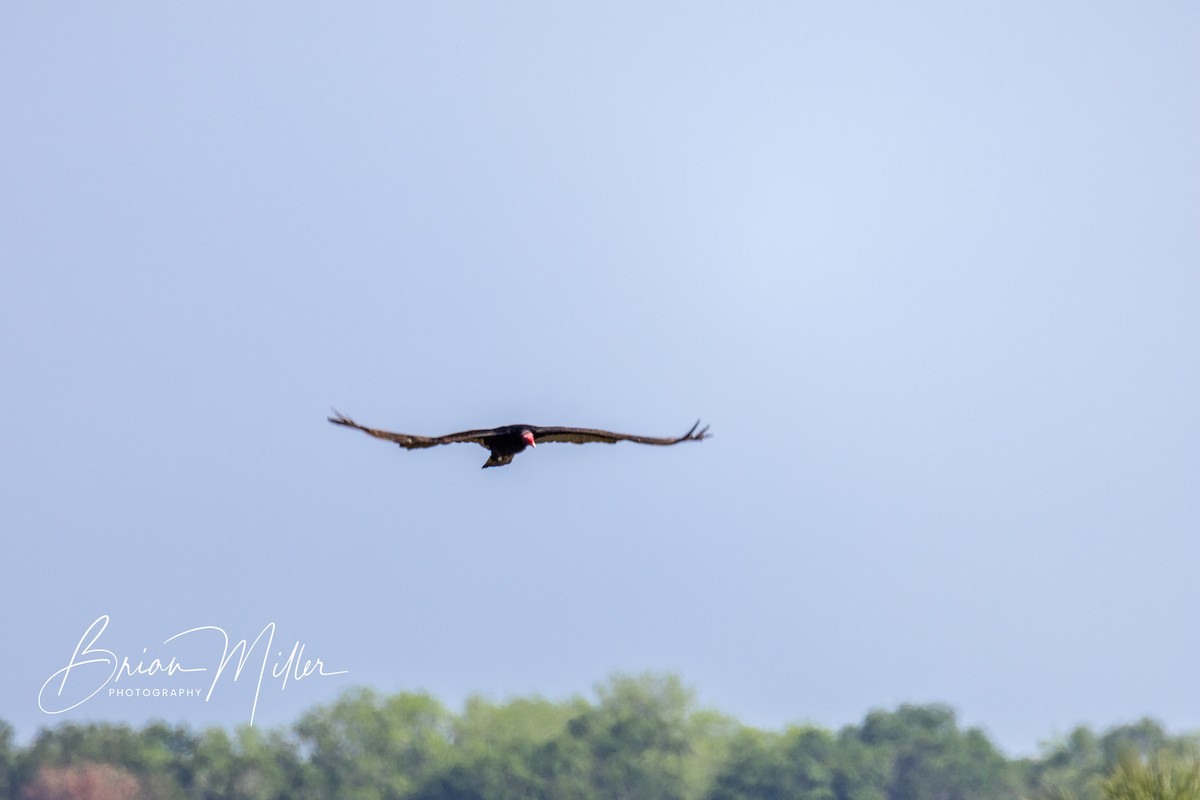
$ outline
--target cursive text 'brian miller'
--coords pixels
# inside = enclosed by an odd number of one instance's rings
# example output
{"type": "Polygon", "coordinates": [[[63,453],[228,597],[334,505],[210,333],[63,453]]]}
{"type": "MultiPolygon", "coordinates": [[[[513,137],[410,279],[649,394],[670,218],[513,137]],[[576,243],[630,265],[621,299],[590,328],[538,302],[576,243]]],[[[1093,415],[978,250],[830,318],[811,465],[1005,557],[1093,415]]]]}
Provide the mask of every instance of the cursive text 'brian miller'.
{"type": "Polygon", "coordinates": [[[232,663],[231,681],[237,682],[249,665],[248,675],[255,680],[253,700],[250,711],[250,724],[253,725],[261,690],[267,675],[271,652],[276,652],[279,659],[270,667],[270,675],[284,690],[290,680],[299,681],[312,676],[322,677],[345,674],[347,670],[327,670],[321,658],[304,658],[305,645],[296,640],[287,658],[283,660],[283,651],[273,649],[276,627],[274,622],[268,623],[251,642],[241,639],[231,645],[229,636],[223,628],[208,625],[194,627],[172,635],[163,641],[164,645],[189,637],[196,638],[211,637],[219,647],[220,655],[206,666],[198,664],[185,665],[176,657],[131,660],[128,656],[121,657],[98,644],[111,618],[103,614],[91,624],[77,643],[66,665],[54,672],[41,687],[38,697],[39,708],[46,714],[61,714],[82,705],[110,684],[117,684],[123,679],[162,675],[169,679],[177,675],[204,672],[213,674],[203,701],[208,702],[232,663]]]}

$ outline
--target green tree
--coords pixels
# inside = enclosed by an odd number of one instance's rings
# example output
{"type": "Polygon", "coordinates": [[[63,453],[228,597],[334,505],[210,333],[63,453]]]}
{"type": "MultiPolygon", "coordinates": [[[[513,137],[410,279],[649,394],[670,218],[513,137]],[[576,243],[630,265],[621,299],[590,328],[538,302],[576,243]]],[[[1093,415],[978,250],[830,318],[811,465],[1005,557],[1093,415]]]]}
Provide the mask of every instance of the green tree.
{"type": "MultiPolygon", "coordinates": [[[[143,796],[165,800],[184,797],[189,778],[190,760],[197,739],[188,729],[155,723],[138,732],[126,725],[89,724],[68,724],[41,731],[25,756],[25,764],[21,769],[23,782],[29,782],[42,767],[66,767],[82,765],[110,765],[136,777],[140,785],[139,791],[143,796]]],[[[66,781],[73,780],[68,772],[52,773],[66,781]]]]}
{"type": "Polygon", "coordinates": [[[1035,795],[1044,797],[1057,796],[1067,796],[1081,800],[1099,800],[1103,776],[1106,772],[1104,750],[1095,734],[1086,727],[1078,726],[1065,738],[1043,744],[1041,757],[1028,768],[1027,784],[1035,795]]]}
{"type": "Polygon", "coordinates": [[[0,798],[12,798],[16,796],[18,777],[18,767],[17,762],[18,752],[14,742],[14,730],[10,724],[0,719],[0,798]]]}
{"type": "Polygon", "coordinates": [[[230,736],[223,729],[209,729],[199,736],[195,743],[190,766],[190,778],[187,796],[196,800],[216,800],[235,797],[234,784],[237,772],[237,762],[230,736]]]}
{"type": "Polygon", "coordinates": [[[242,726],[237,730],[236,739],[231,743],[216,737],[206,741],[200,751],[204,758],[207,793],[196,797],[236,800],[277,800],[319,797],[320,778],[308,760],[301,757],[297,742],[291,734],[282,730],[266,730],[250,726],[242,726]]]}
{"type": "Polygon", "coordinates": [[[810,727],[794,727],[782,734],[772,734],[746,728],[738,733],[729,749],[729,756],[724,767],[716,776],[708,796],[709,800],[835,800],[833,782],[837,757],[837,742],[828,731],[810,727]]]}
{"type": "MultiPolygon", "coordinates": [[[[1179,758],[1163,755],[1150,759],[1140,758],[1130,750],[1119,759],[1117,767],[1102,785],[1104,800],[1200,800],[1200,761],[1179,758]]],[[[1157,749],[1161,751],[1164,743],[1160,742],[1157,749]]]]}
{"type": "Polygon", "coordinates": [[[1148,763],[1161,759],[1171,759],[1195,762],[1200,760],[1200,740],[1195,736],[1169,736],[1158,722],[1145,718],[1137,722],[1113,727],[1099,737],[1086,727],[1077,727],[1066,738],[1043,745],[1042,756],[1027,767],[1027,782],[1031,794],[1042,797],[1059,798],[1067,797],[1073,800],[1102,800],[1106,779],[1131,759],[1148,763]]]}
{"type": "MultiPolygon", "coordinates": [[[[534,798],[553,798],[557,800],[592,800],[599,797],[592,774],[593,754],[588,742],[580,734],[582,730],[577,724],[573,733],[569,727],[559,735],[535,750],[531,759],[532,769],[539,778],[542,789],[534,798]]],[[[584,701],[575,701],[571,720],[582,719],[590,710],[584,701]]]]}
{"type": "Polygon", "coordinates": [[[1143,760],[1151,760],[1161,756],[1178,756],[1183,757],[1200,756],[1200,751],[1195,748],[1195,740],[1182,737],[1175,739],[1170,738],[1160,723],[1150,718],[1144,718],[1136,722],[1115,727],[1106,732],[1099,740],[1099,745],[1103,752],[1105,772],[1109,773],[1126,764],[1131,756],[1143,760]]]}
{"type": "Polygon", "coordinates": [[[687,723],[690,751],[684,762],[684,795],[689,798],[705,798],[730,757],[732,744],[744,727],[731,717],[710,709],[702,709],[689,714],[687,723]]]}
{"type": "Polygon", "coordinates": [[[306,714],[295,727],[302,749],[307,753],[319,791],[347,800],[386,800],[406,797],[425,784],[439,771],[449,754],[451,730],[450,717],[441,704],[427,694],[401,694],[385,699],[372,691],[363,689],[348,692],[332,706],[319,708],[306,714]]]}
{"type": "Polygon", "coordinates": [[[568,735],[583,741],[590,750],[592,783],[600,796],[617,800],[628,798],[659,798],[665,800],[684,797],[685,758],[691,751],[688,721],[694,698],[675,676],[644,675],[639,677],[618,676],[598,688],[600,704],[571,719],[567,727],[568,735]]]}
{"type": "Polygon", "coordinates": [[[902,705],[894,712],[875,711],[869,714],[858,731],[857,737],[862,744],[878,750],[890,765],[886,787],[886,800],[970,800],[981,797],[1000,798],[1015,798],[1019,796],[1017,775],[1010,764],[981,731],[974,729],[963,731],[958,729],[954,711],[946,706],[936,705],[922,706],[902,705]]]}
{"type": "Polygon", "coordinates": [[[456,715],[426,694],[381,695],[365,689],[348,692],[330,706],[313,708],[289,729],[239,728],[233,735],[218,728],[199,732],[158,722],[137,730],[125,725],[68,723],[40,731],[26,748],[15,745],[12,727],[0,720],[0,800],[135,796],[141,800],[588,800],[784,800],[1154,800],[1200,800],[1200,736],[1171,736],[1153,719],[1115,727],[1099,736],[1083,726],[1045,747],[1039,757],[1008,761],[980,730],[959,728],[954,711],[944,706],[903,706],[891,711],[875,711],[837,734],[812,726],[793,726],[777,733],[752,729],[714,712],[696,709],[692,693],[674,676],[618,676],[598,686],[595,700],[514,699],[501,704],[475,697],[456,715]]]}
{"type": "Polygon", "coordinates": [[[570,714],[569,707],[541,699],[518,699],[503,705],[497,705],[477,696],[468,700],[463,713],[452,720],[453,751],[443,769],[414,794],[414,798],[443,798],[503,800],[525,800],[549,794],[548,781],[537,769],[537,753],[565,731],[570,714]]]}
{"type": "Polygon", "coordinates": [[[886,800],[892,769],[893,754],[889,748],[869,745],[861,739],[859,728],[847,725],[838,735],[838,758],[833,778],[833,790],[837,800],[886,800]]]}

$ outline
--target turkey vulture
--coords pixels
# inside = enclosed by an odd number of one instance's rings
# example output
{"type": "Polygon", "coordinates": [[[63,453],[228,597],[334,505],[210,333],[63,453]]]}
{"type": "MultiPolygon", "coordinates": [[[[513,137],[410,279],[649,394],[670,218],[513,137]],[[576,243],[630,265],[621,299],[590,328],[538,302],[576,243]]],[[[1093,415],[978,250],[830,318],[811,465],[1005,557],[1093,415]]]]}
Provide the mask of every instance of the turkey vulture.
{"type": "Polygon", "coordinates": [[[676,438],[659,438],[615,433],[602,430],[566,427],[542,427],[530,425],[512,425],[491,429],[466,431],[435,437],[418,436],[367,428],[334,410],[336,416],[327,418],[330,423],[357,429],[377,438],[395,442],[406,449],[416,449],[451,443],[470,442],[479,444],[490,451],[490,456],[482,468],[505,466],[510,463],[515,455],[539,443],[552,442],[569,442],[579,444],[591,442],[613,443],[624,440],[653,445],[672,445],[685,441],[699,441],[708,437],[708,425],[698,431],[698,420],[686,434],[676,438]]]}

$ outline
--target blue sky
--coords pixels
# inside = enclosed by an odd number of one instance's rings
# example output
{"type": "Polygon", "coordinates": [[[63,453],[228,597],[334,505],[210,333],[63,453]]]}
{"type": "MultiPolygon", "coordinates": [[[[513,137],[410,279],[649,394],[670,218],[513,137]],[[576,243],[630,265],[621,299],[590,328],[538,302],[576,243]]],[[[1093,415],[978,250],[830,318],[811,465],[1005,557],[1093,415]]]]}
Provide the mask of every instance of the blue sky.
{"type": "Polygon", "coordinates": [[[844,724],[896,702],[948,702],[1014,754],[1079,723],[1105,726],[1151,714],[1175,730],[1200,728],[1200,536],[1200,156],[1199,11],[1190,4],[831,5],[827,4],[352,4],[219,4],[98,7],[11,4],[0,10],[0,370],[0,518],[6,544],[0,713],[24,737],[61,719],[237,725],[248,720],[252,680],[222,678],[210,700],[98,696],[59,716],[38,710],[39,688],[67,663],[89,624],[108,614],[102,646],[117,658],[176,660],[208,672],[99,681],[78,669],[69,687],[207,688],[220,652],[214,630],[164,642],[199,625],[252,641],[272,622],[281,658],[298,643],[340,675],[262,686],[255,722],[279,725],[350,686],[430,691],[453,705],[470,694],[572,696],[614,672],[677,671],[707,704],[755,725],[844,724]],[[676,448],[544,446],[500,470],[479,470],[486,452],[471,445],[409,453],[325,423],[332,406],[369,425],[425,435],[516,422],[594,426],[654,435],[678,434],[702,416],[716,437],[676,448]]]}

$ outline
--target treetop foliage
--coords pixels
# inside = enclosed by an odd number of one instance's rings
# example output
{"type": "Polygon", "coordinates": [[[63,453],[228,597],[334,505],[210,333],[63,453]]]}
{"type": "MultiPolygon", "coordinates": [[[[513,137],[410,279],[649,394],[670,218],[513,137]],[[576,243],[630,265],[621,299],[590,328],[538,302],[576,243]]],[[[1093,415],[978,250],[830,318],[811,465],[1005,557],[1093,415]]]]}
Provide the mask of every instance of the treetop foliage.
{"type": "Polygon", "coordinates": [[[381,694],[366,688],[348,691],[332,704],[313,708],[287,729],[199,730],[156,723],[138,730],[119,724],[66,724],[42,730],[26,748],[15,746],[12,728],[0,720],[0,797],[15,800],[133,800],[336,798],[359,800],[835,800],[1200,800],[1200,737],[1168,735],[1156,721],[1144,720],[1098,734],[1082,726],[1043,747],[1037,758],[1009,759],[977,728],[962,729],[952,708],[941,705],[908,705],[870,712],[861,723],[836,731],[798,724],[781,731],[761,731],[696,705],[694,694],[674,676],[616,676],[597,688],[596,700],[519,698],[500,703],[474,696],[458,714],[424,693],[381,694]]]}

